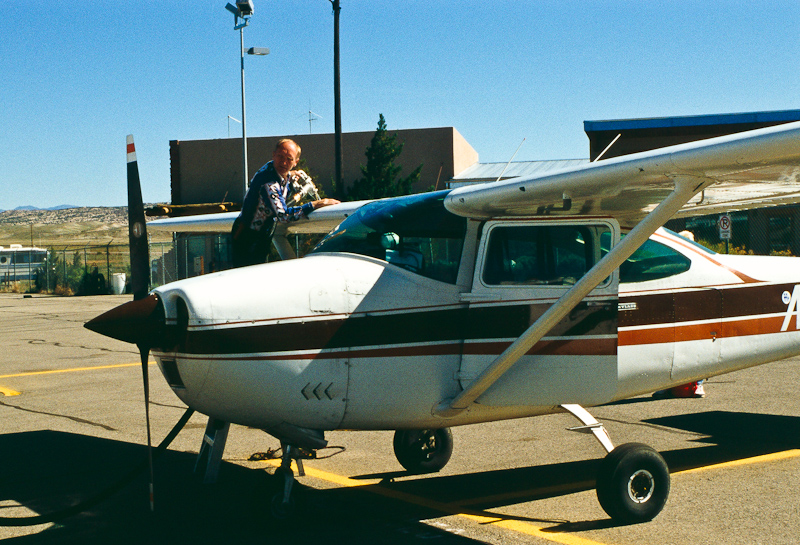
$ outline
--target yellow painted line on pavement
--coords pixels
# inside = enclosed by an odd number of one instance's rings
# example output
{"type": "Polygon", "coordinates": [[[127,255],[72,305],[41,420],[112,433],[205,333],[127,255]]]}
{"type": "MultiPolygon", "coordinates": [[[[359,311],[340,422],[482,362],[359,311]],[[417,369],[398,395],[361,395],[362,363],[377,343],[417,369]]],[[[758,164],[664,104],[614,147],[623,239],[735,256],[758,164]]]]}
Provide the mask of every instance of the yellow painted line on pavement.
{"type": "MultiPolygon", "coordinates": [[[[89,371],[137,366],[141,366],[141,363],[127,363],[125,364],[119,364],[85,367],[49,370],[28,372],[12,374],[0,375],[0,379],[7,378],[32,376],[39,375],[63,373],[89,371]]],[[[147,362],[151,365],[155,364],[154,360],[147,362]]]]}
{"type": "Polygon", "coordinates": [[[20,395],[20,392],[18,392],[14,390],[0,386],[0,394],[2,394],[5,396],[13,396],[20,395]]]}
{"type": "Polygon", "coordinates": [[[687,474],[716,469],[721,469],[746,465],[771,462],[795,458],[800,456],[800,449],[794,449],[785,451],[725,462],[675,472],[674,475],[687,474]]]}
{"type": "MultiPolygon", "coordinates": [[[[780,452],[714,464],[672,472],[671,475],[684,475],[704,471],[722,469],[753,464],[772,462],[800,457],[800,449],[795,449],[780,452]]],[[[464,506],[502,501],[507,501],[530,496],[531,490],[523,490],[514,492],[489,496],[472,498],[458,503],[464,506]]],[[[594,482],[581,482],[536,489],[537,494],[547,495],[560,493],[576,488],[594,488],[594,482]]]]}
{"type": "MultiPolygon", "coordinates": [[[[379,480],[366,482],[308,467],[304,464],[305,473],[309,476],[345,487],[362,488],[369,492],[438,511],[447,514],[468,519],[483,525],[488,524],[564,545],[605,545],[599,542],[570,534],[552,531],[532,523],[485,511],[478,511],[468,510],[456,504],[440,502],[415,495],[386,488],[379,485],[379,480]]],[[[274,466],[280,466],[280,460],[269,460],[264,461],[274,466]]]]}
{"type": "MultiPolygon", "coordinates": [[[[108,369],[141,366],[141,363],[129,363],[125,364],[118,364],[98,366],[73,368],[38,371],[0,375],[0,379],[52,374],[89,371],[108,369]]],[[[0,394],[7,396],[14,396],[21,395],[21,392],[0,385],[0,394]]],[[[155,361],[149,361],[148,365],[154,365],[155,361]]]]}
{"type": "MultiPolygon", "coordinates": [[[[464,504],[445,503],[383,487],[378,479],[366,482],[306,466],[305,471],[308,476],[344,487],[361,488],[365,491],[466,519],[482,524],[488,524],[564,545],[603,545],[602,543],[571,534],[552,531],[548,531],[546,527],[539,526],[529,522],[489,512],[467,509],[464,504]]],[[[676,472],[672,475],[684,475],[703,471],[785,460],[800,457],[800,448],[785,451],[725,462],[676,472]]],[[[267,460],[266,462],[276,467],[280,465],[280,460],[267,460]]],[[[468,500],[465,504],[474,503],[468,500]]]]}

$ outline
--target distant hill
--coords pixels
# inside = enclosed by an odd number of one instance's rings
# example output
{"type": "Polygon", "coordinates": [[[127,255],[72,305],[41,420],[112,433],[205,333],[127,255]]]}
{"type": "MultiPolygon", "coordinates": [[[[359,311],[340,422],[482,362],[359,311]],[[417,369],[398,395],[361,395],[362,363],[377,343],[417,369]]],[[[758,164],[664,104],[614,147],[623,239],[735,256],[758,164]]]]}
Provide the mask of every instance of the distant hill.
{"type": "Polygon", "coordinates": [[[127,207],[68,207],[49,209],[41,209],[25,207],[18,207],[17,209],[0,212],[0,225],[60,224],[67,223],[96,222],[127,225],[127,207]]]}
{"type": "MultiPolygon", "coordinates": [[[[47,210],[52,211],[68,209],[73,208],[78,208],[78,205],[73,205],[63,204],[52,207],[46,208],[41,208],[29,205],[23,206],[19,206],[13,209],[15,211],[24,211],[47,210]]],[[[0,212],[4,212],[1,209],[0,212]]]]}
{"type": "MultiPolygon", "coordinates": [[[[41,247],[71,245],[107,244],[112,240],[116,243],[127,244],[128,232],[127,207],[68,207],[63,209],[53,210],[11,210],[0,212],[0,245],[9,245],[13,243],[33,244],[41,247]]],[[[171,233],[149,233],[151,242],[167,242],[172,240],[171,233]]]]}

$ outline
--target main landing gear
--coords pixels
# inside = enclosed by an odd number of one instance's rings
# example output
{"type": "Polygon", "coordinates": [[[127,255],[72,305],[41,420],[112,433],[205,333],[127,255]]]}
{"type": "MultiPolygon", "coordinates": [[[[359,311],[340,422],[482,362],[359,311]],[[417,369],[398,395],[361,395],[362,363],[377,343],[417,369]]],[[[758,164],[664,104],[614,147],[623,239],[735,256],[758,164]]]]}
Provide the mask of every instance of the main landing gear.
{"type": "MultiPolygon", "coordinates": [[[[569,430],[593,434],[607,452],[600,465],[596,483],[596,492],[600,505],[613,520],[624,525],[649,521],[659,514],[665,505],[670,489],[670,477],[666,463],[659,453],[647,445],[636,443],[629,443],[614,447],[606,430],[589,412],[579,405],[570,404],[560,406],[579,419],[582,424],[569,430]]],[[[449,461],[453,447],[452,433],[449,428],[422,430],[397,430],[393,441],[395,455],[402,466],[411,473],[418,474],[440,471],[449,461]]]]}
{"type": "Polygon", "coordinates": [[[411,473],[418,474],[437,472],[445,466],[451,457],[453,448],[453,438],[449,427],[440,429],[416,430],[397,430],[394,435],[393,444],[395,454],[397,459],[404,468],[411,473]]]}
{"type": "Polygon", "coordinates": [[[660,513],[666,502],[670,488],[670,477],[668,467],[662,456],[649,446],[638,443],[627,443],[614,448],[604,427],[580,405],[560,405],[584,424],[569,430],[593,434],[606,450],[607,454],[601,463],[596,483],[596,492],[600,505],[613,520],[625,524],[641,523],[651,520],[660,513]]]}

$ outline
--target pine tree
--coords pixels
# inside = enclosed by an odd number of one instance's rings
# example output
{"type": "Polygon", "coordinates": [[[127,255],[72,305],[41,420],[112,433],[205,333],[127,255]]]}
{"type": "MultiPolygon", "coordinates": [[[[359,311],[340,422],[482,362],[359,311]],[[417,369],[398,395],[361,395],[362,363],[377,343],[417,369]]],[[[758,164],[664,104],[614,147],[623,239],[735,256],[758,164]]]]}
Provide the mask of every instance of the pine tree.
{"type": "Polygon", "coordinates": [[[405,144],[398,141],[397,134],[389,136],[386,129],[385,117],[380,113],[377,129],[365,154],[367,158],[367,166],[361,165],[362,178],[354,182],[347,194],[348,200],[359,200],[383,198],[410,194],[412,185],[420,179],[420,173],[423,165],[421,164],[408,176],[404,178],[398,178],[402,167],[393,163],[401,153],[405,144]]]}

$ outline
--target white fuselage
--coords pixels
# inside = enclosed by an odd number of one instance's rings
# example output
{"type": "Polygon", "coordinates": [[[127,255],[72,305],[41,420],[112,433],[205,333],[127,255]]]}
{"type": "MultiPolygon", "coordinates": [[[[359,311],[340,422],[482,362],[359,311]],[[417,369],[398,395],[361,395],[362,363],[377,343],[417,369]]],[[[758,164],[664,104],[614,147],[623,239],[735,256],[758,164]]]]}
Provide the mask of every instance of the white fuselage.
{"type": "Polygon", "coordinates": [[[458,394],[564,291],[550,287],[522,286],[493,288],[480,284],[479,244],[466,244],[462,261],[470,270],[455,285],[431,279],[373,257],[349,254],[319,254],[300,259],[227,271],[173,283],[155,290],[164,303],[168,322],[182,329],[177,348],[154,352],[176,394],[192,408],[219,419],[269,430],[285,424],[314,430],[432,428],[547,413],[566,403],[596,405],[800,353],[800,333],[797,320],[800,271],[795,258],[721,256],[704,252],[680,238],[660,231],[652,238],[690,261],[686,271],[661,278],[617,284],[616,275],[594,292],[472,405],[458,416],[445,419],[433,415],[434,407],[458,394]]]}

